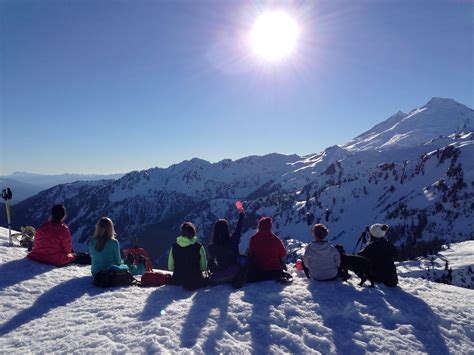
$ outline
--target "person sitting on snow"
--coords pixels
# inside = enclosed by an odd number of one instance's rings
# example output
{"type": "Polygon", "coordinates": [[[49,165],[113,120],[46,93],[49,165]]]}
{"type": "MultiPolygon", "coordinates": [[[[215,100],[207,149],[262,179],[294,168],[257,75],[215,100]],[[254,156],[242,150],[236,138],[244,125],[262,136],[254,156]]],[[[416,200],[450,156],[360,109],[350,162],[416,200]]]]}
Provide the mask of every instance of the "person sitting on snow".
{"type": "Polygon", "coordinates": [[[186,222],[181,225],[181,234],[173,245],[169,253],[168,260],[168,269],[174,273],[169,284],[181,285],[190,291],[207,285],[207,278],[203,277],[203,272],[207,270],[207,261],[204,247],[197,241],[196,234],[196,229],[193,223],[186,222]]]}
{"type": "Polygon", "coordinates": [[[94,236],[89,242],[89,250],[92,261],[91,266],[91,272],[94,277],[101,271],[107,271],[112,266],[118,266],[127,269],[125,265],[122,265],[123,261],[120,255],[120,245],[117,239],[113,223],[111,219],[107,217],[101,217],[96,225],[94,236]]]}
{"type": "Polygon", "coordinates": [[[27,257],[32,260],[42,263],[58,266],[64,266],[74,261],[76,257],[72,252],[72,238],[68,227],[64,222],[66,216],[66,209],[63,204],[53,205],[51,215],[48,221],[43,224],[37,229],[33,243],[33,248],[31,252],[27,254],[27,257]]]}
{"type": "Polygon", "coordinates": [[[371,261],[372,265],[373,278],[375,282],[383,283],[387,286],[395,286],[398,284],[398,280],[395,263],[397,256],[397,251],[394,245],[384,237],[390,227],[385,224],[374,224],[369,228],[370,240],[366,247],[361,251],[358,254],[365,257],[371,261]]]}
{"type": "Polygon", "coordinates": [[[234,233],[231,235],[229,231],[229,222],[225,219],[220,219],[215,222],[213,232],[212,243],[208,246],[209,255],[208,264],[211,274],[210,279],[210,283],[215,285],[228,282],[232,282],[233,287],[238,288],[242,287],[245,275],[245,266],[242,260],[245,260],[245,256],[241,256],[239,252],[239,245],[241,237],[241,231],[244,215],[243,208],[239,212],[239,218],[234,233]]]}
{"type": "Polygon", "coordinates": [[[276,235],[272,233],[272,218],[268,217],[263,217],[259,220],[258,227],[258,232],[251,237],[248,250],[249,266],[247,277],[247,282],[253,282],[269,280],[291,281],[291,276],[285,272],[286,266],[283,259],[286,255],[286,251],[281,241],[276,235]]]}
{"type": "Polygon", "coordinates": [[[329,232],[328,228],[322,224],[315,224],[311,229],[314,241],[307,246],[304,255],[303,260],[304,266],[307,271],[309,278],[320,281],[333,280],[337,279],[339,270],[338,269],[341,263],[341,256],[337,249],[329,243],[326,239],[329,232]]]}

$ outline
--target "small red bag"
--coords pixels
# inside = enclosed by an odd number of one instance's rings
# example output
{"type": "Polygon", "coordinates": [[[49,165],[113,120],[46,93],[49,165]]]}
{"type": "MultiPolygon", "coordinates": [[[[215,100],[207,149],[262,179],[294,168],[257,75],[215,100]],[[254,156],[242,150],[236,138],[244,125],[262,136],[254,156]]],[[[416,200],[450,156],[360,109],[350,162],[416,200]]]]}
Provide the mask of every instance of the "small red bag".
{"type": "Polygon", "coordinates": [[[168,283],[171,279],[171,275],[166,273],[154,271],[147,271],[142,275],[141,280],[141,285],[144,286],[149,286],[156,287],[164,285],[168,283]]]}

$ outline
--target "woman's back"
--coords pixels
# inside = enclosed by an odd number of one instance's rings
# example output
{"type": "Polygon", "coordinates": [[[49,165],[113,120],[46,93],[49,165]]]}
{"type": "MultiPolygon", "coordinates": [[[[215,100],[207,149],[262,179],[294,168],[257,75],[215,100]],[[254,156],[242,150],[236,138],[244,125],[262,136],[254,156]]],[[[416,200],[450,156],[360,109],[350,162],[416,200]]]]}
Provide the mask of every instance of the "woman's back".
{"type": "Polygon", "coordinates": [[[70,254],[72,247],[72,242],[69,230],[66,224],[62,222],[58,222],[48,221],[40,226],[36,232],[33,249],[28,255],[30,259],[44,263],[55,265],[65,265],[73,261],[74,257],[70,254]]]}
{"type": "Polygon", "coordinates": [[[215,225],[214,230],[213,243],[209,245],[208,249],[209,251],[209,266],[212,271],[221,271],[226,269],[231,266],[236,264],[239,256],[239,247],[241,236],[241,232],[244,215],[241,211],[234,233],[229,236],[228,227],[228,222],[225,220],[219,220],[215,225]],[[224,233],[215,231],[218,224],[225,224],[225,228],[220,228],[226,230],[224,233]]]}
{"type": "Polygon", "coordinates": [[[103,271],[108,269],[112,265],[118,265],[122,264],[122,260],[120,254],[120,249],[119,242],[115,239],[109,239],[105,242],[104,247],[100,252],[96,248],[96,240],[94,237],[89,243],[89,252],[92,260],[91,267],[91,271],[93,275],[97,274],[99,271],[103,271]]]}
{"type": "Polygon", "coordinates": [[[237,263],[237,259],[239,255],[238,250],[232,245],[228,245],[211,244],[209,247],[209,253],[211,261],[210,265],[211,271],[223,270],[237,263]],[[216,270],[212,270],[213,267],[216,270]]]}

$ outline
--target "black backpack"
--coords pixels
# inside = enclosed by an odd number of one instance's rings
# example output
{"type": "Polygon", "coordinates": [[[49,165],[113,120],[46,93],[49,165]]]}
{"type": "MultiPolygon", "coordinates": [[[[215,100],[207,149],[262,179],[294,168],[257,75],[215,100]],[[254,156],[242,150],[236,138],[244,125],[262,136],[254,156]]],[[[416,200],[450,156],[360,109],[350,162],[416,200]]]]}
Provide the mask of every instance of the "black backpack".
{"type": "Polygon", "coordinates": [[[141,284],[137,279],[135,279],[131,273],[127,270],[122,269],[113,270],[101,271],[96,274],[94,278],[94,285],[100,287],[107,288],[105,287],[127,286],[132,286],[141,284]]]}

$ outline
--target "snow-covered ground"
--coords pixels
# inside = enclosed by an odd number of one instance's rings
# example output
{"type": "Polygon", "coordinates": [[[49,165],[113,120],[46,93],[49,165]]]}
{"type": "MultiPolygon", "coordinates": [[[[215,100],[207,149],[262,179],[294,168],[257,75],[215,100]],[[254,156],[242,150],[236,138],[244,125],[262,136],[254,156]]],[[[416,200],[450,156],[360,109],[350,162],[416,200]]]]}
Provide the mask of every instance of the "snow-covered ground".
{"type": "Polygon", "coordinates": [[[467,288],[474,289],[474,240],[452,244],[444,250],[435,255],[430,255],[426,257],[421,257],[416,260],[399,263],[398,268],[399,275],[406,277],[417,277],[439,282],[448,282],[454,285],[467,288]],[[449,269],[452,276],[449,279],[449,269]]]}
{"type": "Polygon", "coordinates": [[[472,353],[474,349],[474,291],[415,278],[401,278],[400,287],[391,289],[380,285],[374,289],[356,286],[354,280],[347,284],[336,282],[308,282],[303,276],[295,277],[293,284],[286,286],[273,282],[246,285],[238,291],[226,285],[189,292],[179,287],[97,289],[92,286],[89,266],[72,266],[57,268],[32,262],[24,258],[26,249],[6,247],[6,230],[0,227],[0,351],[5,353],[46,352],[147,352],[192,351],[198,353],[328,353],[355,354],[368,352],[381,353],[419,352],[434,353],[472,353]]]}

